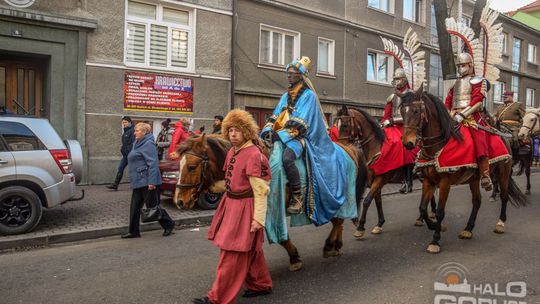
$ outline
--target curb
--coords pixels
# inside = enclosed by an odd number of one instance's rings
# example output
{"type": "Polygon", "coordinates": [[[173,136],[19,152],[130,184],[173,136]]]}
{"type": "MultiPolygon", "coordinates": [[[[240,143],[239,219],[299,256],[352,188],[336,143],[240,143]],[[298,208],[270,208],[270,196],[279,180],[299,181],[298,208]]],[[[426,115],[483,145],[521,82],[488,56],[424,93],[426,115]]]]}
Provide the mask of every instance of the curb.
{"type": "MultiPolygon", "coordinates": [[[[127,231],[128,227],[126,224],[125,226],[115,227],[86,231],[77,231],[65,233],[34,235],[36,236],[27,237],[23,234],[7,240],[0,240],[0,252],[5,251],[22,249],[36,247],[43,247],[55,244],[59,244],[69,242],[73,242],[100,238],[114,236],[119,236],[127,231]]],[[[205,226],[209,224],[213,216],[205,215],[207,216],[197,216],[174,220],[176,224],[175,230],[184,229],[191,226],[205,226]]],[[[158,222],[141,224],[140,228],[141,232],[157,230],[162,229],[158,222]]]]}
{"type": "MultiPolygon", "coordinates": [[[[11,237],[5,241],[0,236],[0,253],[12,250],[14,251],[28,248],[45,247],[50,245],[89,240],[114,236],[119,236],[127,231],[128,225],[114,227],[109,227],[101,229],[91,230],[84,230],[51,234],[45,233],[34,235],[29,237],[24,234],[11,237]]],[[[201,216],[196,216],[179,219],[174,220],[176,224],[176,230],[184,229],[193,226],[205,226],[209,225],[212,219],[213,215],[205,215],[201,216]]],[[[140,228],[141,232],[157,230],[162,229],[158,222],[141,224],[140,228]]],[[[399,190],[383,193],[382,196],[400,194],[399,190]]],[[[421,188],[413,187],[413,193],[421,188]]]]}

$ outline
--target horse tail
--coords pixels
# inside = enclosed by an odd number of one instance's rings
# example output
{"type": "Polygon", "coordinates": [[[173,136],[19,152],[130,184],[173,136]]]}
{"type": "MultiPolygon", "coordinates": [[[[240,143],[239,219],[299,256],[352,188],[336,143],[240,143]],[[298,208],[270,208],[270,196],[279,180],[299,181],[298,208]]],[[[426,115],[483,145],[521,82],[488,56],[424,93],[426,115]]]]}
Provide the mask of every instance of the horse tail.
{"type": "Polygon", "coordinates": [[[512,205],[516,207],[520,207],[529,205],[530,203],[527,197],[521,190],[516,183],[512,177],[510,175],[508,187],[509,200],[512,205]]]}
{"type": "MultiPolygon", "coordinates": [[[[358,164],[357,170],[356,187],[356,196],[357,208],[360,212],[361,208],[361,202],[367,187],[368,177],[368,167],[362,155],[359,155],[357,160],[358,164]]],[[[361,154],[361,151],[359,151],[359,154],[361,154]]]]}
{"type": "Polygon", "coordinates": [[[518,160],[519,164],[519,169],[516,175],[516,176],[520,176],[524,173],[525,167],[525,163],[523,159],[521,158],[518,160]]]}

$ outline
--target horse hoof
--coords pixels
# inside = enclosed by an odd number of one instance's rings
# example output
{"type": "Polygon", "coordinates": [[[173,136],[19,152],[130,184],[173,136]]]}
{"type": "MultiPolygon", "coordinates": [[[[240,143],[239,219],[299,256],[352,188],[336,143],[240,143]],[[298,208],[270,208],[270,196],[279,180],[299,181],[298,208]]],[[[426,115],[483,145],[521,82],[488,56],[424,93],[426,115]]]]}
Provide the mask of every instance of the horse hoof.
{"type": "Polygon", "coordinates": [[[430,212],[429,214],[429,218],[432,220],[435,220],[436,218],[436,217],[435,213],[430,212]]]}
{"type": "Polygon", "coordinates": [[[443,224],[441,224],[441,232],[446,232],[447,230],[447,226],[443,224]]]}
{"type": "Polygon", "coordinates": [[[377,235],[377,234],[381,234],[383,230],[382,227],[376,226],[372,229],[371,233],[377,235]]]}
{"type": "Polygon", "coordinates": [[[530,190],[526,190],[525,193],[526,195],[530,195],[531,193],[531,191],[530,190]]]}
{"type": "Polygon", "coordinates": [[[363,237],[365,233],[365,230],[360,230],[362,231],[356,230],[353,235],[356,239],[359,239],[363,237]]]}
{"type": "Polygon", "coordinates": [[[421,220],[416,220],[414,226],[420,227],[423,226],[423,221],[421,220]]]}
{"type": "Polygon", "coordinates": [[[426,251],[429,253],[434,254],[440,253],[441,249],[439,245],[431,244],[430,244],[427,249],[426,251]]]}
{"type": "Polygon", "coordinates": [[[336,257],[341,255],[341,252],[337,250],[332,250],[328,251],[323,251],[323,257],[325,258],[336,257]]]}
{"type": "Polygon", "coordinates": [[[495,233],[499,234],[503,234],[505,232],[504,229],[505,224],[500,219],[499,221],[496,225],[495,229],[494,230],[495,233]]]}
{"type": "Polygon", "coordinates": [[[303,267],[303,263],[302,262],[299,262],[295,263],[289,264],[288,269],[289,271],[294,272],[299,270],[303,267]]]}
{"type": "Polygon", "coordinates": [[[496,197],[490,197],[489,200],[489,202],[495,202],[496,201],[496,197]]]}
{"type": "Polygon", "coordinates": [[[471,239],[472,237],[472,232],[465,230],[464,230],[459,234],[459,238],[462,239],[471,239]]]}

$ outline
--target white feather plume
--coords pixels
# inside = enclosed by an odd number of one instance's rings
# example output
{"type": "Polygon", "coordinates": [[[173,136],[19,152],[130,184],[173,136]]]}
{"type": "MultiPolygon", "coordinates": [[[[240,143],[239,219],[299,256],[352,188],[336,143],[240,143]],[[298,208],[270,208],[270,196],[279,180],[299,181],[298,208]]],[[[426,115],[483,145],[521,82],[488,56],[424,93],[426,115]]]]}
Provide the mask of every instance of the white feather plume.
{"type": "Polygon", "coordinates": [[[473,63],[475,75],[481,76],[484,75],[484,49],[482,43],[476,38],[474,38],[475,35],[473,30],[468,26],[464,23],[458,22],[452,17],[445,20],[447,31],[450,35],[455,36],[462,40],[468,52],[473,59],[473,63]]]}
{"type": "Polygon", "coordinates": [[[386,53],[393,56],[398,62],[398,63],[402,69],[403,65],[404,55],[400,48],[391,40],[383,37],[382,36],[380,37],[383,43],[385,53],[386,53]]]}
{"type": "Polygon", "coordinates": [[[492,83],[498,80],[500,71],[495,65],[502,62],[503,39],[504,39],[502,32],[502,24],[500,23],[494,24],[499,14],[498,12],[489,8],[489,2],[484,8],[480,19],[480,23],[485,41],[485,49],[483,50],[484,58],[484,67],[482,76],[492,83]]]}
{"type": "Polygon", "coordinates": [[[405,56],[411,64],[411,69],[406,71],[408,78],[411,82],[411,86],[415,91],[419,89],[426,81],[425,62],[425,51],[418,51],[421,45],[417,33],[413,31],[410,26],[404,37],[403,46],[405,56]],[[412,75],[410,75],[412,71],[412,75]]]}

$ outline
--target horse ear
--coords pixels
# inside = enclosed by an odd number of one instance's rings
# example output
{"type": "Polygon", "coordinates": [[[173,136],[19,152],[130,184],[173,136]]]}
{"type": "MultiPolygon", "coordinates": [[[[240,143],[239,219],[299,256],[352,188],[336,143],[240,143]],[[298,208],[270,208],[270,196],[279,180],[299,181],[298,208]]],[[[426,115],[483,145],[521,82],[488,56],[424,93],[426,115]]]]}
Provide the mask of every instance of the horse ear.
{"type": "Polygon", "coordinates": [[[198,147],[203,148],[206,146],[207,138],[206,140],[206,135],[203,133],[196,141],[198,147]]]}

